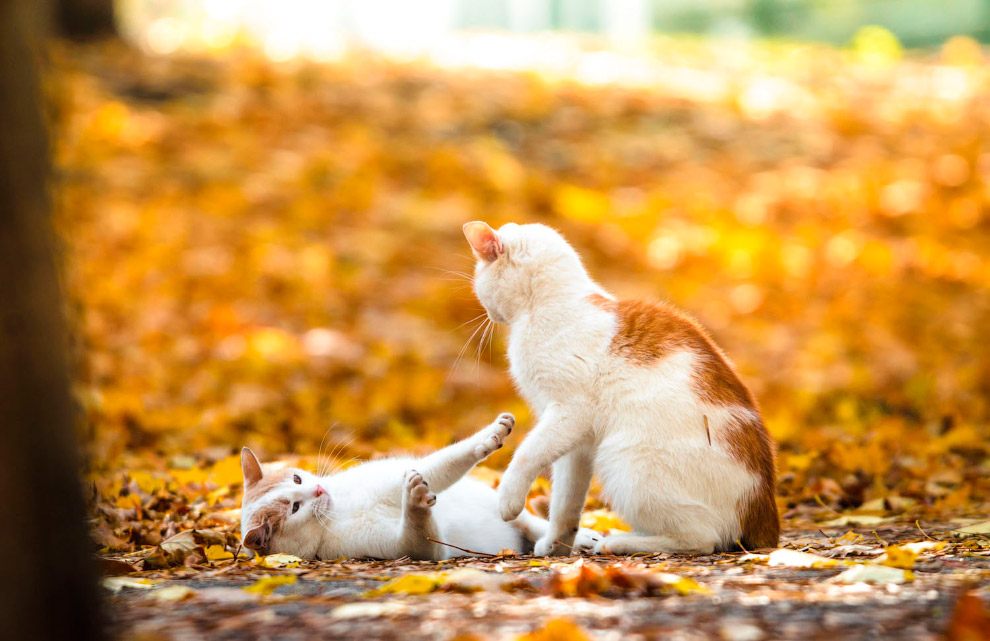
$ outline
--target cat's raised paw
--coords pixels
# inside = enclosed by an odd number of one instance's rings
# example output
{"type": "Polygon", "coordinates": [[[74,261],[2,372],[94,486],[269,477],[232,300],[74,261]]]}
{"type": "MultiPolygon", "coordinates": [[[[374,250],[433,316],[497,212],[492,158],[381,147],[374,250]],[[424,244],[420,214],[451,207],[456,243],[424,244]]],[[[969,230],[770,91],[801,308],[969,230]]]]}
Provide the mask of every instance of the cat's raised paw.
{"type": "Polygon", "coordinates": [[[430,491],[427,483],[423,478],[421,474],[414,470],[408,470],[405,474],[405,479],[404,488],[405,492],[404,499],[404,505],[411,508],[426,509],[433,506],[436,502],[436,495],[430,491]]]}
{"type": "Polygon", "coordinates": [[[476,448],[475,453],[479,461],[482,460],[503,446],[505,438],[510,434],[515,423],[514,416],[510,413],[502,413],[497,419],[482,432],[482,440],[476,448]]]}

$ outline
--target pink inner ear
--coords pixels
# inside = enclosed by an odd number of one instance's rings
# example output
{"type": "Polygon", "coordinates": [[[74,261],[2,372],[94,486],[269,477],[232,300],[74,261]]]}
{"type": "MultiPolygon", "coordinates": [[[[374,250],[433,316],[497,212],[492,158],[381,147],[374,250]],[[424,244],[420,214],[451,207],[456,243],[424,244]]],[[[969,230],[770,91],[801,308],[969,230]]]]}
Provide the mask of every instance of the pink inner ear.
{"type": "Polygon", "coordinates": [[[474,221],[465,224],[463,227],[464,234],[476,255],[480,258],[489,261],[493,261],[499,257],[503,252],[503,246],[496,232],[486,223],[479,221],[474,221]]]}
{"type": "Polygon", "coordinates": [[[253,484],[259,481],[263,477],[263,473],[257,458],[249,448],[243,447],[241,454],[241,463],[245,487],[253,484]]]}

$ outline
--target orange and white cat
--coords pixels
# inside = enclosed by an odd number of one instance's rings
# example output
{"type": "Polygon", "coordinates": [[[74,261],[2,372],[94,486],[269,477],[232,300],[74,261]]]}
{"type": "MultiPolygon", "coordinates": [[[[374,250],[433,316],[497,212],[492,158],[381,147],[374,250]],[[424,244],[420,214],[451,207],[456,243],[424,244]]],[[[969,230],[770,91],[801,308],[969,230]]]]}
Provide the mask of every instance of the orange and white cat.
{"type": "Polygon", "coordinates": [[[549,531],[535,544],[535,555],[569,553],[593,471],[598,474],[606,499],[634,531],[605,537],[594,546],[597,553],[707,553],[734,548],[737,540],[750,549],[777,545],[780,525],[775,500],[775,449],[754,399],[724,355],[697,323],[667,304],[617,299],[592,280],[575,251],[558,232],[541,224],[507,224],[496,231],[484,222],[469,222],[463,228],[477,260],[473,287],[492,320],[511,326],[508,353],[512,378],[540,419],[516,451],[499,488],[499,513],[508,521],[523,513],[529,485],[547,465],[554,464],[549,531]]]}

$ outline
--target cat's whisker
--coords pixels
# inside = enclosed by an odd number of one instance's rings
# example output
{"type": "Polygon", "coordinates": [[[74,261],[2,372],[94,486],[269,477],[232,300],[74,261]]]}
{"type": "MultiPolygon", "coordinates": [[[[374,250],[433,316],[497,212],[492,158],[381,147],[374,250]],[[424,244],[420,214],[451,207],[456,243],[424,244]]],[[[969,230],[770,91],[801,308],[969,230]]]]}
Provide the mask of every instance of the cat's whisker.
{"type": "Polygon", "coordinates": [[[318,463],[317,476],[325,476],[330,467],[330,462],[340,444],[339,442],[331,448],[324,456],[323,451],[323,447],[321,442],[320,457],[318,463]]]}
{"type": "Polygon", "coordinates": [[[486,338],[494,325],[494,321],[488,318],[485,324],[485,329],[479,341],[476,351],[476,368],[477,384],[480,388],[480,367],[481,355],[483,351],[486,338]]]}
{"type": "Polygon", "coordinates": [[[358,457],[352,457],[342,463],[340,463],[335,467],[334,473],[344,469],[353,462],[360,460],[358,457]]]}
{"type": "Polygon", "coordinates": [[[483,312],[473,318],[459,325],[450,331],[451,333],[469,324],[477,321],[487,314],[483,312]]]}
{"type": "Polygon", "coordinates": [[[327,469],[324,476],[335,473],[340,470],[340,465],[335,462],[335,458],[340,454],[356,440],[357,436],[352,432],[347,440],[339,442],[334,448],[331,453],[327,458],[327,469]]]}
{"type": "Polygon", "coordinates": [[[322,476],[323,449],[327,437],[335,425],[329,426],[321,439],[320,445],[318,450],[317,465],[317,476],[322,476]]]}
{"type": "Polygon", "coordinates": [[[448,381],[468,348],[472,343],[474,338],[486,325],[485,323],[481,323],[473,332],[464,344],[458,353],[448,373],[446,381],[447,379],[448,381]]]}

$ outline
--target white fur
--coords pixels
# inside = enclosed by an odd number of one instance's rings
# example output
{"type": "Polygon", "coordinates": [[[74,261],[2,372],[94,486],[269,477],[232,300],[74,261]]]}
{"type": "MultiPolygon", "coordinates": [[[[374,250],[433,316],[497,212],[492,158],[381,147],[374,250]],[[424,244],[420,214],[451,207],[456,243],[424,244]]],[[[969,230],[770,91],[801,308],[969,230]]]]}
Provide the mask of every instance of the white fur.
{"type": "MultiPolygon", "coordinates": [[[[478,462],[500,447],[515,421],[510,414],[505,414],[474,436],[422,458],[393,458],[371,461],[323,478],[301,470],[292,470],[303,480],[301,485],[295,484],[290,476],[259,499],[242,507],[242,534],[246,534],[258,509],[282,498],[302,502],[299,511],[289,515],[280,531],[273,537],[267,551],[288,553],[307,558],[325,559],[370,557],[389,559],[407,556],[420,559],[440,560],[465,554],[462,550],[428,541],[427,537],[473,551],[494,554],[508,548],[522,553],[531,549],[533,542],[547,533],[548,523],[524,510],[509,524],[498,516],[496,491],[483,483],[463,476],[478,462]],[[318,484],[327,494],[316,497],[318,484]]],[[[601,537],[586,529],[575,544],[589,548],[601,537]]]]}
{"type": "Polygon", "coordinates": [[[510,324],[509,359],[511,376],[540,419],[517,450],[499,489],[499,511],[504,519],[514,519],[523,508],[529,485],[546,465],[554,464],[549,533],[536,544],[536,553],[566,553],[554,540],[569,544],[581,511],[593,470],[599,475],[607,499],[636,533],[604,538],[595,549],[620,553],[643,552],[707,552],[727,546],[741,536],[738,505],[755,490],[757,479],[726,450],[720,435],[750,409],[714,407],[701,401],[691,386],[696,356],[692,351],[680,351],[649,367],[630,363],[609,348],[617,328],[616,315],[593,304],[588,297],[593,294],[615,299],[589,277],[577,254],[557,232],[545,226],[507,224],[496,232],[505,252],[494,261],[477,261],[474,290],[493,320],[510,324]],[[704,416],[708,416],[711,444],[705,429],[704,416]]]}

